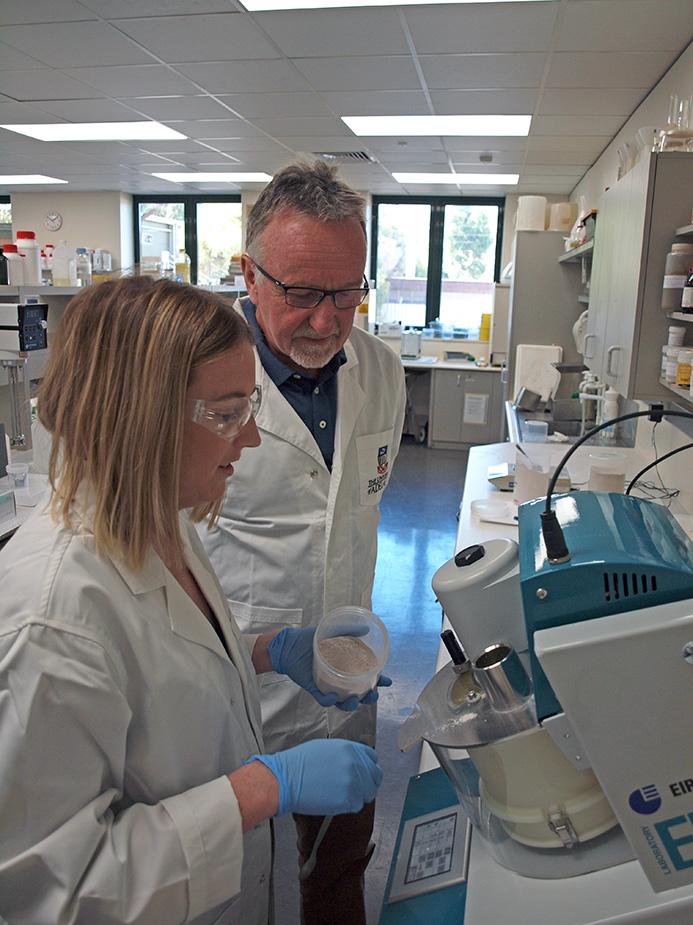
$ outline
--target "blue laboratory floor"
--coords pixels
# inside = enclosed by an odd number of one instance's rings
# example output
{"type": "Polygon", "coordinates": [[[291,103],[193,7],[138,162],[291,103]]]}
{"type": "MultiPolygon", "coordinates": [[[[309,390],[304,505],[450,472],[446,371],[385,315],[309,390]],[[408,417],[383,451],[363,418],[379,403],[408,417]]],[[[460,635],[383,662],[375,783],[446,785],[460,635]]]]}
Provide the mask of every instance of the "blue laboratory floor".
{"type": "MultiPolygon", "coordinates": [[[[442,615],[431,588],[431,578],[436,569],[454,553],[458,514],[467,462],[467,451],[430,450],[405,436],[381,507],[382,517],[379,532],[379,548],[372,608],[387,623],[392,651],[386,671],[394,680],[393,686],[381,693],[378,712],[377,752],[385,777],[376,801],[375,851],[366,875],[368,924],[377,925],[408,780],[418,770],[419,748],[403,755],[397,747],[398,728],[432,675],[438,648],[442,615]]],[[[275,871],[276,925],[299,925],[297,863],[293,823],[290,817],[278,820],[275,871]]]]}

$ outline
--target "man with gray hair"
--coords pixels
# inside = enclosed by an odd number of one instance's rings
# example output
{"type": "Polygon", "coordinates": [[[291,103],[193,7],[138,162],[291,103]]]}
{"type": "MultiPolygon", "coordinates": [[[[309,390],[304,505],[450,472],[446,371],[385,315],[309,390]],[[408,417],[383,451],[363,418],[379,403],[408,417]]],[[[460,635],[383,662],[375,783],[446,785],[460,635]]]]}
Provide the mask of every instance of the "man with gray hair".
{"type": "MultiPolygon", "coordinates": [[[[279,673],[264,674],[261,688],[265,742],[269,752],[320,737],[342,737],[373,745],[375,741],[377,692],[337,704],[335,695],[323,696],[312,685],[312,637],[322,615],[343,605],[370,608],[376,558],[379,501],[388,482],[399,445],[405,409],[404,375],[398,355],[374,336],[353,326],[356,307],[367,298],[364,198],[337,178],[335,170],[319,160],[313,165],[298,163],[281,170],[264,190],[249,213],[242,267],[249,296],[237,303],[255,333],[257,378],[264,400],[256,421],[263,441],[251,458],[238,460],[217,527],[202,536],[235,617],[245,634],[275,632],[273,665],[281,671],[288,662],[295,666],[289,677],[279,673]]],[[[320,817],[295,816],[301,867],[301,921],[306,925],[365,925],[364,872],[372,853],[373,803],[354,815],[335,816],[326,829],[320,817]]]]}

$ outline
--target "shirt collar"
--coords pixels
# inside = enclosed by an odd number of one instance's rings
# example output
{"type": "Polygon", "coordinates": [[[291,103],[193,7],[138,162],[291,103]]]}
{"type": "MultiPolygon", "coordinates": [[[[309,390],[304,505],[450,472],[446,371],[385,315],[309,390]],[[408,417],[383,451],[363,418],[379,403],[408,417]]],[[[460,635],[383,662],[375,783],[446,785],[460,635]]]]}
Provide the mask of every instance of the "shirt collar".
{"type": "MultiPolygon", "coordinates": [[[[241,299],[241,306],[245,317],[253,333],[257,350],[264,368],[277,387],[281,387],[284,383],[298,375],[303,379],[309,379],[281,361],[270,349],[256,318],[256,307],[249,298],[241,299]]],[[[316,380],[309,381],[321,383],[335,376],[341,365],[347,361],[345,349],[341,348],[339,352],[321,369],[316,380]]]]}

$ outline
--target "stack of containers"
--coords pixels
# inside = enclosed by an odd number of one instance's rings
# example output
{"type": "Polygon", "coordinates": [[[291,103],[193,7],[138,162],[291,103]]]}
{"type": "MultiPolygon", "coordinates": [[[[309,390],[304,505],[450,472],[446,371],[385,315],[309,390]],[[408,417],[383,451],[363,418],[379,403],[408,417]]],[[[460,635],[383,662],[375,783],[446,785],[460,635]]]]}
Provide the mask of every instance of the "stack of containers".
{"type": "Polygon", "coordinates": [[[666,345],[662,347],[662,377],[667,384],[675,384],[688,389],[690,382],[691,358],[693,358],[693,352],[684,347],[686,329],[685,325],[670,325],[668,331],[668,340],[666,345]]]}

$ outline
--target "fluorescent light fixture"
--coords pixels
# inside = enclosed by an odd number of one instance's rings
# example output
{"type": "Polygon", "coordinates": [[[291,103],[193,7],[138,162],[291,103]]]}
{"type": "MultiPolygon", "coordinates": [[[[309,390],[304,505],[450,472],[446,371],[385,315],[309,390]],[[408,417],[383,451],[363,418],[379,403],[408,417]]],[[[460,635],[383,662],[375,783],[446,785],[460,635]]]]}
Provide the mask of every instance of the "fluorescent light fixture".
{"type": "Polygon", "coordinates": [[[28,185],[51,184],[67,184],[68,181],[43,175],[0,175],[0,185],[28,185]]]}
{"type": "Polygon", "coordinates": [[[391,174],[395,181],[403,185],[426,184],[442,184],[463,186],[480,185],[516,185],[519,180],[519,174],[468,174],[434,173],[398,173],[391,174]]]}
{"type": "Polygon", "coordinates": [[[244,182],[261,183],[269,182],[272,178],[269,174],[258,172],[192,172],[180,173],[159,172],[150,174],[155,177],[176,183],[240,183],[244,182]]]}
{"type": "Polygon", "coordinates": [[[52,142],[63,141],[110,141],[183,139],[188,137],[168,126],[155,121],[137,121],[135,122],[69,123],[1,125],[0,128],[26,135],[39,140],[52,142]]]}
{"type": "Polygon", "coordinates": [[[341,116],[342,120],[356,135],[364,136],[528,136],[532,115],[449,115],[447,116],[341,116]]]}
{"type": "MultiPolygon", "coordinates": [[[[349,7],[397,6],[416,5],[443,5],[443,4],[480,2],[484,3],[501,2],[503,0],[282,0],[242,0],[243,6],[250,12],[274,10],[319,9],[327,9],[349,7]]],[[[526,0],[507,0],[507,2],[526,2],[526,0]]]]}

